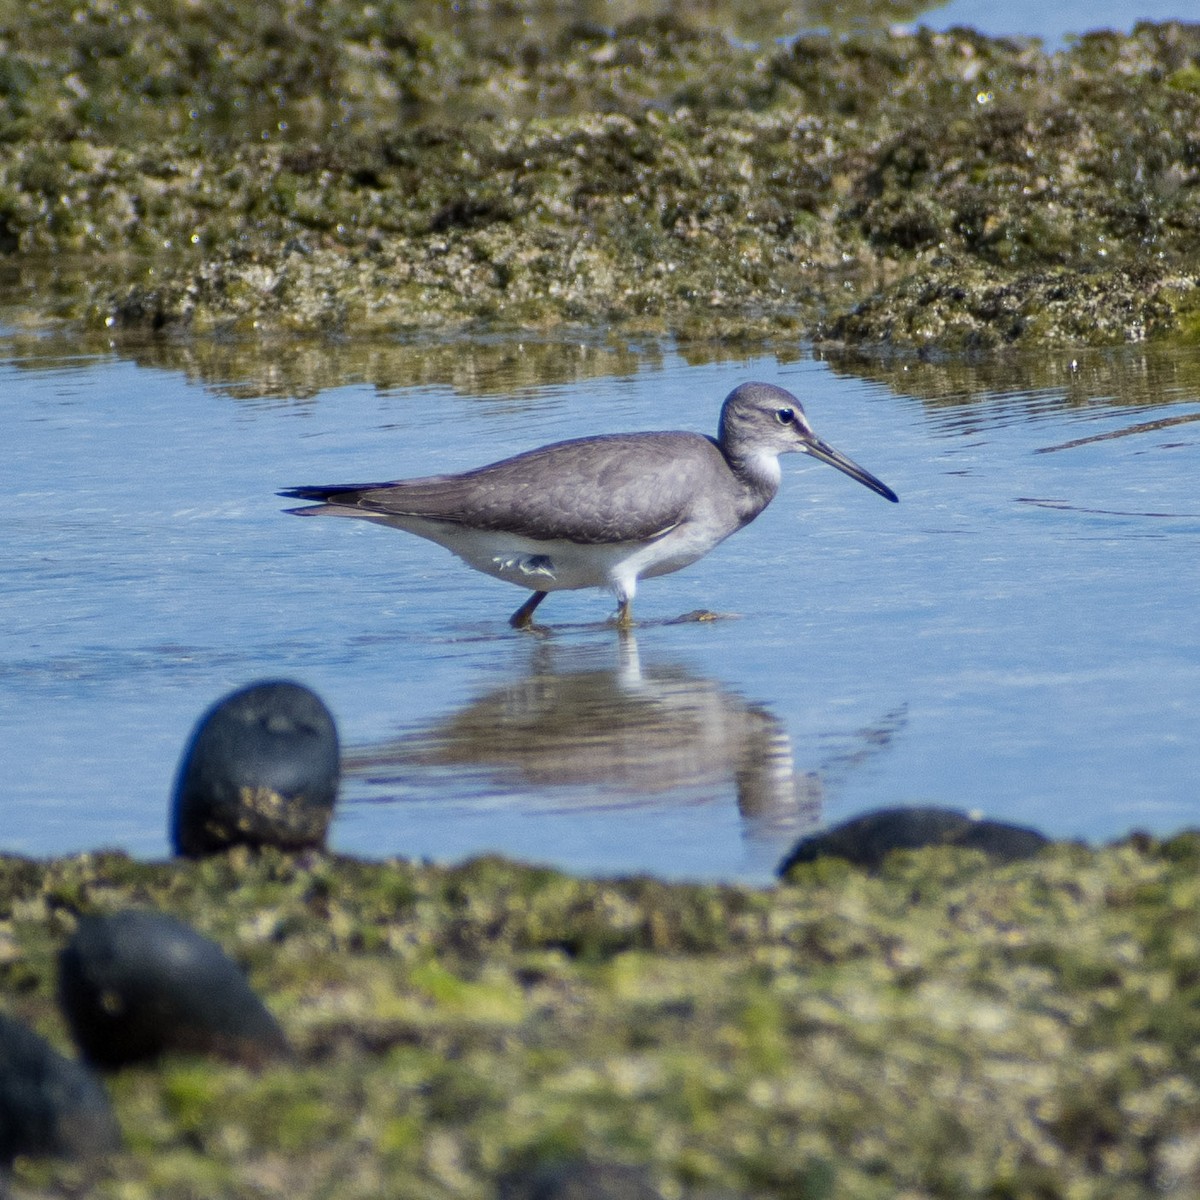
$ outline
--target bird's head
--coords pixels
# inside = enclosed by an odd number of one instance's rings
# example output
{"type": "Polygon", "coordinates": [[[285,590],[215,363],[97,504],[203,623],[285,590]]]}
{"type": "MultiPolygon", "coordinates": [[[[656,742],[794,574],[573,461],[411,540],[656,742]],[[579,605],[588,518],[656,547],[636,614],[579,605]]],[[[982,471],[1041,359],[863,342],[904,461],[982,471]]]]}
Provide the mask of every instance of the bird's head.
{"type": "Polygon", "coordinates": [[[836,468],[890,501],[897,502],[898,496],[877,478],[817,436],[809,424],[800,401],[785,389],[769,383],[749,382],[736,387],[724,401],[719,425],[718,444],[731,461],[743,463],[756,474],[778,479],[778,455],[792,452],[804,453],[836,468]]]}

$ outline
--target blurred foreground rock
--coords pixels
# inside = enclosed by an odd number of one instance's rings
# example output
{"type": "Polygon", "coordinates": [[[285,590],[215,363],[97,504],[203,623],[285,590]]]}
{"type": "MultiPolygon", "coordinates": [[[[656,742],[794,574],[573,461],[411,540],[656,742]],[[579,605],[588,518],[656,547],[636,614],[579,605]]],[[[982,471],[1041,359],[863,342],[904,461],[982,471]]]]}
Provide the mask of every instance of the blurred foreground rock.
{"type": "Polygon", "coordinates": [[[130,910],[107,916],[85,916],[60,956],[59,999],[83,1056],[100,1067],[117,1068],[170,1053],[205,1055],[254,1065],[288,1053],[288,1043],[282,1030],[250,986],[241,970],[218,945],[175,918],[159,913],[130,910]]]}
{"type": "Polygon", "coordinates": [[[86,1159],[115,1150],[121,1141],[116,1120],[103,1085],[83,1066],[60,1055],[45,1039],[9,1016],[0,1014],[0,1169],[11,1166],[17,1156],[86,1159]]]}

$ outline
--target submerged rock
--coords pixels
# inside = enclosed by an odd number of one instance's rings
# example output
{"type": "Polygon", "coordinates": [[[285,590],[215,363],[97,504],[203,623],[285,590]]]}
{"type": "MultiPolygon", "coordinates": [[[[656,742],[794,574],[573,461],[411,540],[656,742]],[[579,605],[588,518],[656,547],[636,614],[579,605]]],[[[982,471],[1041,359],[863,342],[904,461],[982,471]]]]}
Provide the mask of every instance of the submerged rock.
{"type": "Polygon", "coordinates": [[[879,869],[888,854],[895,850],[912,850],[935,846],[949,846],[977,850],[1000,862],[1011,862],[1033,856],[1049,843],[1049,839],[1036,830],[996,821],[974,818],[962,812],[932,807],[915,807],[878,810],[847,821],[829,830],[801,839],[781,864],[779,874],[785,877],[792,867],[826,857],[838,857],[869,870],[879,869]]]}
{"type": "Polygon", "coordinates": [[[85,1159],[117,1149],[120,1139],[119,1130],[104,1086],[83,1066],[59,1054],[44,1038],[12,1018],[0,1013],[0,1168],[11,1165],[17,1156],[85,1159]]]}
{"type": "Polygon", "coordinates": [[[85,1058],[102,1067],[114,1068],[171,1053],[197,1054],[254,1064],[289,1053],[288,1042],[280,1026],[251,988],[240,968],[217,945],[177,919],[160,913],[130,910],[111,915],[83,917],[59,959],[59,1001],[85,1058]]]}
{"type": "Polygon", "coordinates": [[[238,844],[277,846],[292,849],[323,847],[336,798],[340,768],[338,736],[332,715],[314,691],[289,681],[267,681],[250,685],[223,698],[204,715],[194,732],[179,769],[173,801],[170,835],[177,854],[199,857],[238,844]]]}

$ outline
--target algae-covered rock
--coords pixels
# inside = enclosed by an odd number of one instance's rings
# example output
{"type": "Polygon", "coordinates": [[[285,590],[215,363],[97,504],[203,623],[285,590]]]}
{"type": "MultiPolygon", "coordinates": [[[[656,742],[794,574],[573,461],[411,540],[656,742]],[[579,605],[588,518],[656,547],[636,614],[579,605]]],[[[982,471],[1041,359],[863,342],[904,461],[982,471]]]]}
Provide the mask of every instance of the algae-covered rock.
{"type": "Polygon", "coordinates": [[[814,862],[823,857],[836,857],[871,870],[878,870],[888,855],[896,850],[915,850],[940,846],[979,851],[992,860],[1003,863],[1030,857],[1049,845],[1049,839],[1036,830],[941,808],[910,807],[874,811],[846,821],[828,830],[803,837],[783,860],[778,873],[785,877],[798,864],[814,862]]]}
{"type": "Polygon", "coordinates": [[[120,1136],[113,1110],[103,1086],[85,1067],[60,1055],[45,1039],[9,1016],[0,1013],[0,1169],[11,1167],[17,1156],[86,1159],[112,1152],[119,1146],[120,1136]]]}
{"type": "Polygon", "coordinates": [[[189,741],[178,772],[171,813],[171,839],[177,853],[196,857],[237,845],[273,845],[293,849],[323,846],[335,803],[340,771],[339,745],[335,722],[321,699],[307,687],[287,681],[267,681],[247,686],[221,699],[202,717],[189,741]]]}
{"type": "Polygon", "coordinates": [[[116,1068],[173,1053],[215,1056],[233,1061],[258,1063],[289,1053],[286,1036],[239,969],[216,944],[177,919],[162,913],[132,910],[107,915],[85,916],[59,957],[58,995],[75,1039],[85,1057],[97,1066],[116,1068]]]}
{"type": "Polygon", "coordinates": [[[832,342],[979,354],[1022,343],[1100,346],[1125,345],[1176,337],[1191,338],[1200,327],[1200,272],[1165,268],[1161,263],[1126,267],[1053,268],[1034,271],[1003,272],[960,258],[940,261],[880,291],[822,325],[817,336],[832,342]]]}
{"type": "Polygon", "coordinates": [[[120,0],[95,10],[49,0],[8,31],[0,89],[0,252],[59,285],[26,291],[42,311],[83,321],[107,333],[320,333],[576,328],[791,344],[803,338],[920,350],[1197,339],[1200,203],[1194,135],[1200,115],[1200,24],[1140,24],[1131,35],[1093,34],[1052,55],[1034,41],[896,27],[897,5],[821,6],[805,15],[761,4],[609,11],[603,23],[566,19],[560,9],[537,3],[459,6],[454,15],[404,0],[368,7],[273,0],[248,20],[249,7],[146,7],[120,0]],[[821,33],[820,22],[849,24],[855,32],[821,33]]]}
{"type": "MultiPolygon", "coordinates": [[[[55,1000],[55,956],[76,922],[140,905],[171,913],[228,947],[287,1026],[296,1054],[253,1071],[219,1060],[172,1055],[111,1075],[111,1096],[129,1145],[87,1192],[103,1200],[140,1196],[184,1200],[204,1194],[251,1198],[376,1200],[381,1195],[492,1200],[500,1178],[525,1163],[633,1163],[666,1196],[885,1200],[904,1195],[990,1200],[998,1196],[1194,1196],[1200,1188],[1200,1094],[1194,1061],[1200,1023],[1200,834],[1159,841],[1141,836],[1101,850],[1055,843],[1032,858],[982,868],[979,852],[942,845],[888,856],[877,873],[829,857],[794,867],[795,883],[767,889],[579,878],[488,857],[452,867],[240,848],[202,859],[140,864],[120,854],[81,855],[45,862],[0,856],[0,983],[21,1015],[52,1033],[61,1023],[55,1000]]],[[[68,1166],[17,1160],[17,1194],[79,1194],[68,1166]]]]}

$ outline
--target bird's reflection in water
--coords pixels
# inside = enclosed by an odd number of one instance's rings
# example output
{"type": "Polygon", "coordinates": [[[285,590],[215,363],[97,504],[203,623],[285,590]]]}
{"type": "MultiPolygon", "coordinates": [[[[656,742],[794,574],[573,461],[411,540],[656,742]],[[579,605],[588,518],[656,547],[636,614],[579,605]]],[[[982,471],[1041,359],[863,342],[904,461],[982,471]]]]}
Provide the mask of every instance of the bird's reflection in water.
{"type": "MultiPolygon", "coordinates": [[[[546,642],[535,646],[525,675],[483,693],[451,715],[383,742],[347,750],[344,767],[359,796],[380,802],[427,797],[450,786],[458,800],[502,795],[520,809],[550,812],[720,804],[735,799],[743,833],[755,858],[788,848],[799,834],[820,823],[827,779],[825,770],[797,771],[786,726],[764,706],[749,701],[718,682],[677,664],[643,666],[635,638],[628,634],[613,642],[564,650],[546,642]]],[[[831,779],[884,750],[904,720],[893,712],[869,729],[858,731],[825,760],[831,779]]]]}

